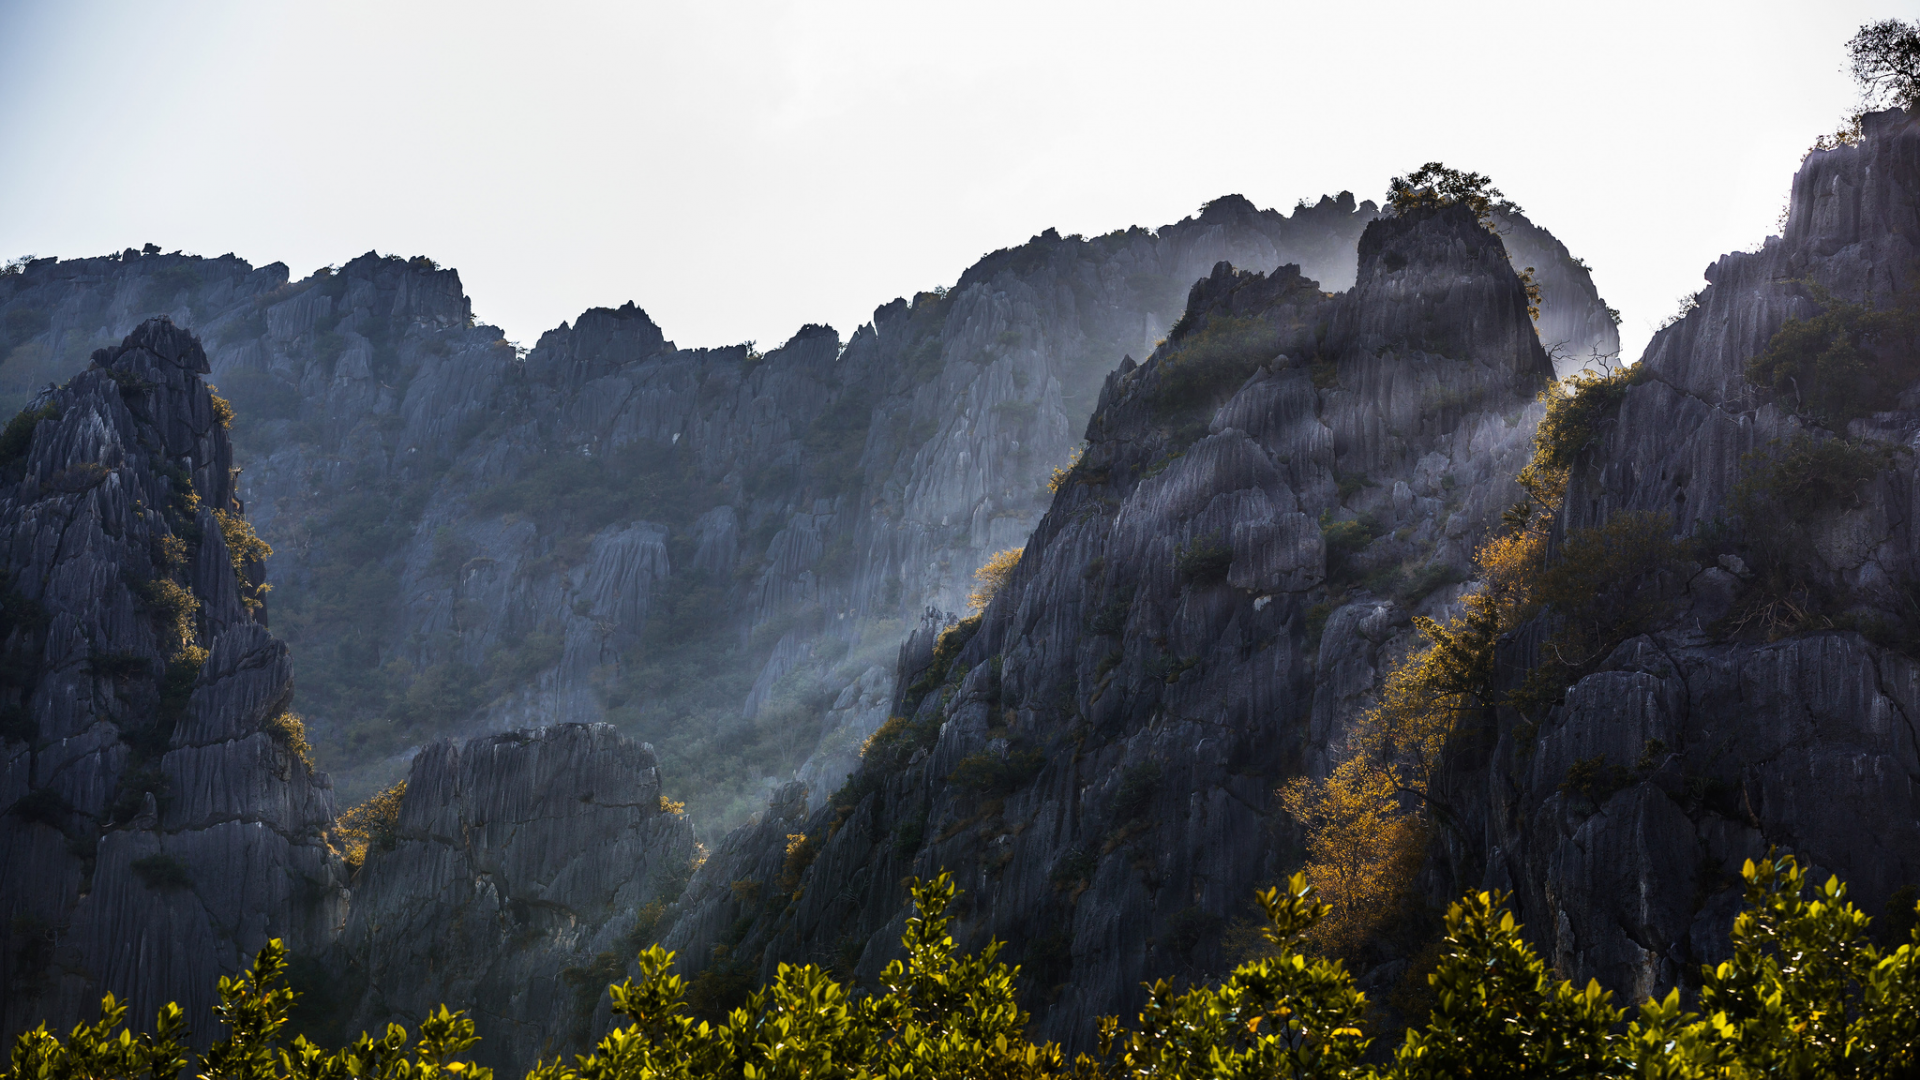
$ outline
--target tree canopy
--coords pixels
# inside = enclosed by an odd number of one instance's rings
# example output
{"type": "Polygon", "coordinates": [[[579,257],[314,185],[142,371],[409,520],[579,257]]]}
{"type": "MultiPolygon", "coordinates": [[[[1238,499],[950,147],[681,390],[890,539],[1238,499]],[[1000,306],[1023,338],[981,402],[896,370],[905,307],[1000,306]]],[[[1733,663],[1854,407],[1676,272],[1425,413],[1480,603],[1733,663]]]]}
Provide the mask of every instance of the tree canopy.
{"type": "MultiPolygon", "coordinates": [[[[1220,984],[1181,990],[1164,980],[1152,985],[1135,1027],[1108,1016],[1099,1025],[1100,1055],[1068,1059],[1057,1044],[1030,1041],[1014,969],[998,960],[999,943],[967,956],[949,934],[952,876],[911,883],[917,915],[906,923],[902,958],[886,967],[874,992],[862,994],[813,965],[780,965],[773,980],[718,1024],[691,1019],[671,954],[654,945],[638,957],[639,977],[608,987],[618,1025],[586,1055],[538,1064],[527,1080],[1123,1080],[1250,1080],[1279,1077],[1331,1080],[1421,1080],[1466,1077],[1664,1078],[1894,1077],[1920,1070],[1920,925],[1908,943],[1883,952],[1866,934],[1871,920],[1851,904],[1837,878],[1816,886],[1792,857],[1745,864],[1745,907],[1731,928],[1732,959],[1700,971],[1699,1015],[1683,1008],[1678,990],[1642,1004],[1631,1024],[1598,984],[1557,980],[1525,940],[1501,893],[1471,893],[1447,911],[1430,1017],[1380,1063],[1366,1062],[1368,1001],[1341,962],[1307,957],[1301,947],[1328,912],[1303,874],[1258,895],[1269,954],[1241,964],[1220,984]]],[[[215,1018],[227,1031],[199,1060],[200,1080],[492,1080],[492,1072],[461,1057],[477,1042],[472,1021],[443,1007],[425,1017],[416,1041],[399,1024],[335,1051],[284,1034],[295,993],[282,985],[287,952],[276,939],[261,951],[251,972],[220,981],[215,1018]]],[[[188,1064],[186,1019],[176,1004],[161,1010],[153,1035],[123,1029],[125,1008],[109,995],[97,1023],[77,1026],[64,1041],[42,1025],[18,1037],[1,1080],[175,1080],[188,1064]]]]}
{"type": "Polygon", "coordinates": [[[1883,104],[1910,109],[1920,104],[1920,20],[1910,24],[1897,19],[1889,19],[1863,25],[1847,43],[1852,74],[1859,83],[1868,105],[1883,104]]]}

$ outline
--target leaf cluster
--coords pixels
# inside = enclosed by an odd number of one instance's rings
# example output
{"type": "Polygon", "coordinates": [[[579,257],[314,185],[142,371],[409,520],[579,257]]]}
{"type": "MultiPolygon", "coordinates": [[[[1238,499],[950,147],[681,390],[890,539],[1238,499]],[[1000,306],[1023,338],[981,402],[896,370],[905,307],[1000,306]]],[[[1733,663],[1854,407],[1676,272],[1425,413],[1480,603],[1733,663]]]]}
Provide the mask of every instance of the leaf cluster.
{"type": "Polygon", "coordinates": [[[333,827],[334,840],[345,862],[354,867],[362,866],[371,849],[392,850],[397,838],[400,813],[408,782],[403,779],[340,814],[333,827]]]}
{"type": "Polygon", "coordinates": [[[998,593],[1011,578],[1021,559],[1024,548],[1014,548],[997,552],[975,571],[974,576],[978,585],[968,596],[969,612],[976,615],[984,611],[998,593]]]}
{"type": "Polygon", "coordinates": [[[1773,394],[1775,400],[1812,418],[1832,431],[1844,431],[1849,420],[1892,406],[1896,395],[1920,377],[1920,297],[1909,291],[1894,307],[1882,310],[1841,300],[1819,285],[1808,286],[1823,311],[1808,319],[1789,317],[1769,341],[1767,349],[1747,362],[1747,378],[1773,394]]]}
{"type": "Polygon", "coordinates": [[[1175,333],[1174,343],[1158,362],[1154,408],[1161,419],[1178,427],[1176,442],[1188,443],[1204,433],[1213,407],[1237,390],[1263,364],[1273,362],[1281,350],[1281,337],[1277,328],[1263,319],[1216,315],[1209,316],[1197,328],[1175,333]]]}
{"type": "Polygon", "coordinates": [[[258,608],[271,586],[263,582],[256,586],[249,579],[248,574],[253,567],[260,565],[273,554],[272,548],[258,536],[252,525],[241,513],[215,509],[213,513],[222,533],[243,602],[250,608],[258,608]]]}
{"type": "Polygon", "coordinates": [[[1897,19],[1888,19],[1863,25],[1847,43],[1851,71],[1868,101],[1884,101],[1898,107],[1911,109],[1920,104],[1920,20],[1910,24],[1897,19]]]}
{"type": "MultiPolygon", "coordinates": [[[[1224,982],[1180,991],[1164,980],[1151,986],[1136,1027],[1109,1016],[1098,1022],[1102,1059],[1068,1059],[1056,1044],[1031,1042],[1017,996],[1017,970],[998,961],[999,944],[964,955],[949,931],[955,888],[950,874],[911,883],[917,914],[906,921],[902,958],[887,966],[874,993],[859,997],[816,965],[780,965],[775,978],[716,1023],[688,1016],[687,982],[673,972],[674,955],[656,946],[639,953],[639,977],[608,987],[620,1024],[585,1055],[536,1065],[527,1080],[1109,1080],[1251,1080],[1278,1077],[1330,1080],[1435,1080],[1467,1077],[1547,1077],[1586,1080],[1911,1076],[1920,1068],[1920,936],[1883,952],[1837,879],[1815,888],[1793,858],[1745,864],[1745,907],[1732,926],[1732,959],[1701,971],[1700,1014],[1683,1009],[1678,991],[1641,1004],[1631,1024],[1598,984],[1556,980],[1527,943],[1502,894],[1476,892],[1451,906],[1432,985],[1434,1005],[1423,1028],[1409,1030],[1388,1061],[1367,1063],[1366,999],[1340,961],[1310,958],[1301,949],[1329,911],[1302,874],[1259,895],[1268,954],[1239,965],[1224,982]]],[[[491,1072],[459,1058],[477,1042],[472,1021],[442,1007],[424,1017],[417,1042],[398,1024],[332,1052],[302,1037],[280,1044],[295,994],[284,986],[286,951],[277,939],[262,949],[250,973],[221,980],[215,1018],[228,1032],[201,1059],[201,1080],[491,1080],[491,1072]]],[[[151,1037],[123,1030],[124,1007],[108,996],[100,1020],[61,1039],[42,1025],[19,1036],[0,1080],[175,1080],[187,1064],[185,1016],[176,1004],[162,1009],[151,1037]]]]}

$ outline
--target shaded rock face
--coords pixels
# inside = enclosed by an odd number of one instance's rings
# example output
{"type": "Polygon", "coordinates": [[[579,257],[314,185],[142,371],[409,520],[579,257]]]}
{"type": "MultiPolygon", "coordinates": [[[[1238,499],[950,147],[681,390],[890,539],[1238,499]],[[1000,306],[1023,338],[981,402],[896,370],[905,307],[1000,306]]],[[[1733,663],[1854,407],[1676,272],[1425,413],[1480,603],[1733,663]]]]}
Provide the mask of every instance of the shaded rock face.
{"type": "MultiPolygon", "coordinates": [[[[870,729],[875,710],[834,708],[851,685],[863,699],[892,694],[862,683],[926,609],[960,610],[974,569],[992,552],[1022,544],[1048,505],[1047,477],[1068,458],[1107,375],[1122,355],[1144,356],[1178,317],[1187,288],[1219,261],[1262,272],[1291,261],[1328,289],[1355,277],[1358,236],[1378,211],[1346,193],[1284,215],[1227,195],[1181,223],[1085,239],[1048,233],[983,258],[949,290],[886,304],[850,338],[810,326],[778,349],[680,349],[638,308],[592,309],[522,353],[473,320],[456,275],[425,260],[363,256],[330,273],[289,284],[284,267],[153,254],[34,264],[0,282],[0,389],[73,369],[70,360],[156,309],[204,334],[215,379],[237,407],[241,491],[270,544],[277,624],[293,648],[315,747],[351,802],[404,774],[410,749],[435,738],[565,720],[608,720],[652,742],[707,821],[736,821],[798,769],[820,790],[870,729]],[[687,731],[711,732],[732,757],[699,774],[687,731]]],[[[1544,281],[1547,313],[1605,311],[1585,277],[1544,281]]],[[[1522,221],[1508,230],[1516,245],[1534,234],[1522,221]]],[[[1545,274],[1557,257],[1525,256],[1545,274]]]]}
{"type": "MultiPolygon", "coordinates": [[[[1750,470],[1742,456],[1814,428],[1747,382],[1745,367],[1790,316],[1808,317],[1820,310],[1804,281],[1826,287],[1839,299],[1890,309],[1914,283],[1920,237],[1920,126],[1902,112],[1869,114],[1859,145],[1809,155],[1795,180],[1786,230],[1754,253],[1728,255],[1712,266],[1697,308],[1651,341],[1637,382],[1572,473],[1561,531],[1599,527],[1627,511],[1666,514],[1677,534],[1695,536],[1698,560],[1667,628],[1623,643],[1533,730],[1507,715],[1488,758],[1455,762],[1458,790],[1486,794],[1459,855],[1461,872],[1510,890],[1530,932],[1563,972],[1635,996],[1691,978],[1700,963],[1723,958],[1742,861],[1777,847],[1842,878],[1865,911],[1878,916],[1895,888],[1920,880],[1920,753],[1916,745],[1916,663],[1910,652],[1876,645],[1856,633],[1816,629],[1769,642],[1725,618],[1762,586],[1743,557],[1756,522],[1740,522],[1732,491],[1750,470]],[[1619,774],[1596,793],[1560,790],[1579,761],[1597,762],[1619,774]]],[[[1844,594],[1858,623],[1898,618],[1916,576],[1915,460],[1909,452],[1851,493],[1839,493],[1817,536],[1790,569],[1794,579],[1844,594]]],[[[1914,449],[1920,415],[1903,406],[1911,391],[1840,433],[1914,449]]],[[[1523,668],[1539,634],[1532,628],[1504,645],[1503,660],[1523,668]]]]}
{"type": "Polygon", "coordinates": [[[1541,293],[1540,316],[1536,324],[1537,336],[1553,358],[1557,375],[1564,377],[1584,367],[1594,367],[1621,362],[1617,312],[1599,301],[1587,264],[1570,253],[1565,245],[1521,214],[1499,214],[1495,220],[1515,270],[1529,270],[1541,293]]]}
{"type": "Polygon", "coordinates": [[[429,746],[414,758],[392,849],[373,851],[355,881],[353,910],[331,960],[338,984],[358,996],[345,1031],[376,1030],[391,1020],[412,1026],[443,1002],[469,1010],[482,1037],[478,1060],[517,1075],[541,1057],[584,1048],[598,1006],[604,1027],[606,983],[617,979],[646,929],[636,925],[648,904],[683,887],[695,850],[687,817],[661,805],[659,771],[651,749],[598,725],[569,725],[429,746]]]}
{"type": "Polygon", "coordinates": [[[960,935],[974,946],[999,937],[1035,989],[1046,1035],[1088,1046],[1095,1016],[1137,1009],[1142,979],[1217,975],[1227,964],[1218,933],[1291,858],[1272,790],[1287,777],[1322,768],[1414,611],[1437,611],[1457,593],[1475,545],[1519,493],[1510,479],[1528,456],[1539,388],[1553,374],[1500,241],[1460,208],[1417,219],[1377,219],[1360,239],[1355,286],[1333,296],[1289,265],[1262,276],[1220,265],[1192,289],[1182,322],[1144,365],[1125,364],[1105,381],[1082,459],[1034,533],[1017,570],[977,623],[927,622],[902,649],[894,710],[920,739],[919,749],[872,753],[842,799],[815,813],[798,787],[783,793],[760,822],[729,837],[692,881],[667,944],[692,967],[743,962],[761,976],[796,958],[842,963],[870,979],[893,954],[903,922],[904,878],[952,869],[965,889],[960,935]],[[809,835],[819,852],[791,892],[776,888],[788,836],[809,835]]]}
{"type": "Polygon", "coordinates": [[[258,566],[233,567],[216,511],[239,516],[228,438],[206,385],[207,357],[193,337],[163,318],[143,323],[116,348],[95,352],[90,368],[31,402],[40,420],[10,433],[0,485],[0,551],[7,583],[4,734],[0,738],[0,975],[5,978],[0,1032],[9,1035],[44,1019],[57,1028],[93,1015],[102,993],[113,992],[144,1020],[169,999],[187,1006],[202,1044],[217,980],[275,935],[308,954],[328,943],[345,914],[344,873],[321,835],[333,815],[332,790],[267,722],[284,711],[291,694],[289,654],[243,597],[258,580],[258,566]]]}

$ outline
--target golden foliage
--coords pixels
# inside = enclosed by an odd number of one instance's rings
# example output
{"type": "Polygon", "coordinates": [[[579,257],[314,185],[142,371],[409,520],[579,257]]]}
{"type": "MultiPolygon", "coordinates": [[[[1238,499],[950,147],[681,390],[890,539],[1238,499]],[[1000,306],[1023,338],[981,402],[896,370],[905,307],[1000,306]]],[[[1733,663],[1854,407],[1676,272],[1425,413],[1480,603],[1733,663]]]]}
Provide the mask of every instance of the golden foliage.
{"type": "Polygon", "coordinates": [[[310,771],[314,768],[311,746],[307,738],[303,720],[289,711],[284,711],[264,722],[264,729],[277,741],[303,762],[310,771]]]}
{"type": "Polygon", "coordinates": [[[157,541],[159,556],[158,561],[165,572],[170,572],[184,565],[190,552],[190,547],[184,539],[167,533],[159,537],[157,541]]]}
{"type": "Polygon", "coordinates": [[[788,834],[780,888],[783,893],[792,894],[797,900],[801,877],[817,856],[819,847],[804,833],[788,834]]]}
{"type": "Polygon", "coordinates": [[[231,429],[235,414],[229,401],[217,393],[217,387],[208,384],[213,412],[218,423],[225,429],[231,429]]]}
{"type": "Polygon", "coordinates": [[[674,801],[663,795],[658,797],[658,811],[665,814],[684,815],[686,805],[684,801],[674,801]]]}
{"type": "Polygon", "coordinates": [[[1444,622],[1422,616],[1413,620],[1424,641],[1389,671],[1374,705],[1360,718],[1352,735],[1356,752],[1324,782],[1296,779],[1279,796],[1308,835],[1307,877],[1334,903],[1334,914],[1316,931],[1324,948],[1351,953],[1375,931],[1418,870],[1429,820],[1450,821],[1453,816],[1437,784],[1443,752],[1459,730],[1486,721],[1501,698],[1495,683],[1495,651],[1500,636],[1517,628],[1549,603],[1569,616],[1569,625],[1552,640],[1581,643],[1577,652],[1634,621],[1637,613],[1600,602],[1609,581],[1627,581],[1631,597],[1636,574],[1661,561],[1660,532],[1625,514],[1608,527],[1568,537],[1564,558],[1550,570],[1547,565],[1549,535],[1575,457],[1591,443],[1607,410],[1617,405],[1632,377],[1622,372],[1585,372],[1551,386],[1542,396],[1548,410],[1535,435],[1535,455],[1518,478],[1529,498],[1506,514],[1506,526],[1475,553],[1479,587],[1460,599],[1461,612],[1444,622]],[[1418,808],[1405,807],[1405,796],[1418,798],[1418,808]]]}
{"type": "Polygon", "coordinates": [[[1009,579],[1021,559],[1024,548],[1002,550],[990,557],[974,574],[978,586],[968,595],[969,610],[976,614],[983,612],[993,598],[1009,579]]]}
{"type": "Polygon", "coordinates": [[[196,622],[201,602],[189,589],[167,578],[159,578],[139,584],[138,593],[148,606],[167,617],[175,644],[183,648],[189,645],[196,635],[196,622]]]}
{"type": "Polygon", "coordinates": [[[212,512],[219,524],[228,552],[231,565],[237,574],[244,573],[249,564],[263,560],[272,555],[272,548],[258,537],[251,524],[240,514],[217,509],[212,512]]]}
{"type": "Polygon", "coordinates": [[[1082,459],[1085,450],[1085,446],[1077,446],[1065,465],[1053,469],[1046,488],[1050,494],[1057,494],[1066,484],[1082,459]]]}
{"type": "Polygon", "coordinates": [[[363,865],[370,849],[390,850],[396,838],[401,806],[408,784],[404,779],[344,812],[336,820],[333,829],[337,850],[348,865],[355,868],[363,865]]]}
{"type": "Polygon", "coordinates": [[[1419,815],[1402,809],[1393,775],[1364,753],[1344,760],[1324,782],[1298,777],[1277,792],[1282,804],[1306,832],[1308,861],[1305,872],[1315,891],[1332,906],[1328,916],[1308,931],[1307,940],[1334,955],[1352,956],[1358,953],[1400,906],[1419,867],[1425,842],[1425,827],[1419,815]]]}
{"type": "Polygon", "coordinates": [[[240,587],[239,592],[244,603],[251,609],[261,606],[263,596],[272,588],[264,582],[255,588],[248,580],[247,573],[249,566],[262,562],[273,553],[271,547],[257,535],[252,525],[241,514],[215,509],[213,513],[220,527],[228,552],[231,565],[240,587]]]}
{"type": "Polygon", "coordinates": [[[1543,294],[1535,278],[1535,267],[1526,267],[1518,276],[1527,298],[1528,313],[1532,321],[1539,322],[1543,294]]]}

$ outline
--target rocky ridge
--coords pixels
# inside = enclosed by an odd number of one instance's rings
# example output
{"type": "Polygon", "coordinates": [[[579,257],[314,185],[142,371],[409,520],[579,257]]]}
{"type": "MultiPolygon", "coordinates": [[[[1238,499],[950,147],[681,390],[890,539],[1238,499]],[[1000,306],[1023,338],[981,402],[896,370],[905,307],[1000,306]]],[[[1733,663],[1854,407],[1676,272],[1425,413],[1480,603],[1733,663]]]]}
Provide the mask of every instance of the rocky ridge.
{"type": "MultiPolygon", "coordinates": [[[[1352,280],[1356,238],[1377,210],[1344,194],[1282,216],[1230,195],[1178,224],[1084,240],[1050,233],[984,258],[949,289],[886,305],[852,338],[809,327],[779,349],[677,349],[638,308],[593,309],[522,354],[473,318],[456,274],[424,259],[363,258],[295,284],[281,267],[130,251],[117,258],[35,262],[0,282],[0,323],[10,347],[0,382],[53,372],[68,354],[159,309],[204,335],[215,379],[237,405],[241,489],[269,543],[278,624],[295,648],[304,712],[319,752],[353,798],[403,774],[410,749],[439,737],[563,720],[611,720],[688,767],[668,774],[714,821],[738,818],[784,777],[840,775],[884,711],[893,649],[923,611],[960,608],[972,570],[991,552],[1020,544],[1047,504],[1046,477],[1068,457],[1105,375],[1123,353],[1144,354],[1178,315],[1186,286],[1220,260],[1260,271],[1292,260],[1329,288],[1352,280]]],[[[1568,267],[1566,284],[1546,277],[1549,319],[1562,309],[1606,322],[1589,278],[1523,219],[1508,228],[1532,265],[1568,267]]]]}
{"type": "MultiPolygon", "coordinates": [[[[1557,531],[1562,538],[1647,513],[1691,548],[1662,623],[1619,644],[1535,726],[1507,709],[1485,754],[1461,755],[1452,781],[1476,808],[1468,839],[1453,852],[1461,876],[1509,890],[1544,953],[1575,980],[1594,977],[1629,997],[1690,980],[1700,963],[1718,961],[1739,899],[1738,866],[1777,846],[1845,879],[1854,900],[1878,916],[1898,889],[1920,881],[1919,663],[1898,629],[1913,619],[1905,597],[1920,575],[1913,521],[1919,424],[1910,387],[1833,431],[1793,401],[1755,386],[1746,369],[1790,318],[1809,319],[1835,301],[1899,311],[1920,273],[1920,124],[1901,111],[1868,114],[1859,144],[1810,154],[1794,180],[1786,229],[1756,252],[1729,254],[1710,267],[1697,307],[1655,336],[1619,404],[1573,469],[1557,531]],[[1782,558],[1768,548],[1767,533],[1796,512],[1778,490],[1743,505],[1741,493],[1767,457],[1796,436],[1896,449],[1869,477],[1822,481],[1833,503],[1816,518],[1809,544],[1782,558]],[[1766,628],[1770,560],[1779,578],[1813,590],[1810,617],[1766,628]],[[1613,778],[1600,785],[1568,783],[1581,765],[1613,778]]],[[[1515,675],[1534,661],[1547,620],[1506,641],[1502,656],[1515,675]]]]}
{"type": "MultiPolygon", "coordinates": [[[[808,958],[870,980],[898,938],[906,876],[952,868],[970,893],[961,933],[974,946],[999,937],[1035,984],[1045,1034],[1084,1046],[1096,1016],[1133,1009],[1142,978],[1219,976],[1228,963],[1223,936],[1253,888],[1299,865],[1272,789],[1292,774],[1324,775],[1387,665],[1410,648],[1409,612],[1441,614],[1460,587],[1408,572],[1418,560],[1453,571],[1499,522],[1534,427],[1528,399],[1546,372],[1494,242],[1458,213],[1369,226],[1354,288],[1323,301],[1287,270],[1253,277],[1222,268],[1195,288],[1182,324],[1147,364],[1115,372],[1089,425],[1089,452],[1036,531],[1018,570],[977,624],[929,621],[901,653],[895,713],[845,792],[819,811],[794,787],[754,827],[732,835],[692,882],[667,940],[693,971],[737,968],[763,978],[775,962],[808,958]],[[1219,362],[1211,396],[1193,390],[1208,361],[1219,362]],[[804,833],[803,867],[781,855],[804,833]]],[[[1811,154],[1795,181],[1785,234],[1715,264],[1696,308],[1658,336],[1576,460],[1553,533],[1559,548],[1617,526],[1672,554],[1639,583],[1645,620],[1531,716],[1512,703],[1450,743],[1436,792],[1462,815],[1439,834],[1422,879],[1436,905],[1470,887],[1505,890],[1535,943],[1568,978],[1596,978],[1628,1002],[1687,981],[1724,949],[1743,860],[1782,848],[1844,878],[1868,912],[1883,913],[1920,872],[1913,613],[1914,386],[1899,387],[1836,425],[1787,391],[1757,387],[1747,369],[1786,325],[1849,305],[1910,316],[1920,230],[1920,122],[1891,111],[1867,116],[1859,144],[1811,154]],[[1795,446],[1833,449],[1812,490],[1756,486],[1795,446]],[[1795,546],[1777,540],[1798,498],[1824,500],[1795,546]]],[[[1501,684],[1519,689],[1567,612],[1547,611],[1500,642],[1501,684]]],[[[1868,357],[1912,376],[1910,329],[1868,357]]],[[[1404,956],[1362,974],[1382,991],[1408,967],[1404,956]]]]}
{"type": "MultiPolygon", "coordinates": [[[[162,297],[212,338],[215,373],[239,405],[243,484],[274,557],[280,624],[303,650],[303,708],[323,732],[346,710],[401,725],[400,739],[337,740],[365,756],[388,755],[439,733],[612,715],[628,730],[695,728],[710,715],[649,716],[625,703],[661,687],[628,675],[676,639],[731,642],[729,694],[791,744],[774,775],[799,775],[672,908],[693,849],[686,819],[664,807],[654,753],[601,727],[562,726],[387,757],[410,778],[392,848],[370,853],[347,907],[340,866],[318,837],[332,807],[309,806],[298,828],[326,871],[291,902],[229,890],[266,915],[192,965],[155,967],[146,996],[204,1006],[207,988],[269,929],[291,941],[337,1024],[410,1020],[441,999],[470,1003],[502,1068],[575,1044],[594,1023],[594,995],[653,922],[738,961],[756,941],[712,926],[734,881],[764,882],[769,898],[793,870],[788,826],[822,810],[871,732],[910,701],[932,722],[964,680],[925,694],[936,638],[985,554],[1023,540],[1096,387],[1109,404],[1069,488],[1097,490],[1074,511],[1106,522],[1115,569],[1076,601],[1119,647],[1083,658],[1086,707],[1103,739],[1161,721],[1132,686],[1209,686],[1241,727],[1282,697],[1307,710],[1299,740],[1252,751],[1273,776],[1336,751],[1339,717],[1371,684],[1377,651],[1413,609],[1443,606],[1525,445],[1530,389],[1549,369],[1520,303],[1515,323],[1506,250],[1480,230],[1409,239],[1386,222],[1354,244],[1375,213],[1345,197],[1282,217],[1230,196],[1178,226],[1086,240],[1048,235],[983,260],[952,289],[885,306],[849,341],[812,326],[779,349],[678,350],[638,308],[594,309],[523,355],[473,319],[456,275],[426,261],[368,258],[295,285],[276,267],[130,252],[118,260],[36,264],[0,283],[6,327],[32,330],[21,347],[59,345],[162,297]],[[1199,672],[1203,652],[1250,633],[1273,666],[1236,690],[1237,671],[1199,672]],[[1179,288],[1213,266],[1154,359],[1107,378],[1101,357],[1147,347],[1179,307],[1179,288]],[[1277,264],[1282,253],[1359,283],[1338,301],[1294,266],[1250,276],[1231,266],[1277,264]],[[1252,334],[1267,366],[1221,373],[1216,338],[1252,334]],[[903,650],[905,679],[881,662],[911,611],[934,612],[903,650]],[[1255,523],[1239,520],[1240,501],[1189,503],[1252,476],[1255,523]],[[1217,548],[1226,582],[1264,615],[1219,617],[1217,548]],[[1172,652],[1152,624],[1172,611],[1197,653],[1172,652]],[[1170,555],[1177,571],[1137,577],[1132,567],[1170,555]],[[1307,673],[1314,636],[1336,678],[1307,673]],[[384,685],[354,668],[410,672],[384,685]],[[1410,359],[1415,375],[1380,366],[1381,356],[1410,359]],[[1364,601],[1327,611],[1354,586],[1364,601]]],[[[1101,869],[1172,786],[1157,751],[1127,743],[1106,793],[1133,807],[1110,833],[1067,830],[1066,871],[1045,873],[1037,928],[1101,869]]],[[[1006,705],[999,723],[973,715],[944,763],[972,761],[987,799],[1023,772],[1051,712],[1006,705]]],[[[1080,965],[1077,939],[1058,933],[1023,940],[1060,992],[1167,964],[1166,955],[1114,954],[1080,965]]],[[[288,701],[284,654],[255,605],[249,624],[277,653],[271,704],[222,702],[206,722],[229,739],[276,724],[288,701]]],[[[1212,899],[1162,913],[1181,955],[1201,964],[1214,911],[1212,899]]],[[[97,988],[82,973],[32,1014],[78,1016],[97,988]]],[[[923,798],[886,835],[909,854],[938,813],[923,798]]],[[[212,802],[259,801],[253,771],[198,785],[212,802]]],[[[831,942],[787,933],[778,946],[840,956],[864,942],[843,926],[831,942]]],[[[214,642],[203,679],[249,668],[214,642]]],[[[325,794],[327,781],[274,761],[261,766],[325,794]]],[[[262,582],[249,566],[232,587],[243,608],[262,582]]],[[[1243,777],[1222,782],[1223,798],[1262,798],[1243,777]]],[[[238,510],[227,457],[216,502],[238,510]]],[[[182,862],[188,881],[219,882],[219,873],[182,862]]],[[[1026,700],[1072,692],[1042,678],[1026,700]]],[[[16,976],[47,968],[24,946],[16,976]]],[[[1117,916],[1132,919],[1143,899],[1128,891],[1117,916]]],[[[181,880],[146,863],[164,893],[181,880]]],[[[964,856],[980,829],[941,849],[964,856]]],[[[1052,643],[1024,661],[1060,661],[1052,643]]],[[[145,935],[144,914],[117,929],[145,935]]]]}
{"type": "Polygon", "coordinates": [[[202,383],[208,359],[192,336],[161,318],[144,324],[60,388],[37,396],[0,441],[0,543],[6,575],[4,729],[0,736],[0,923],[1,1033],[11,1034],[42,1019],[71,1022],[91,1013],[108,990],[146,1017],[169,999],[204,1017],[219,976],[234,971],[272,935],[309,950],[330,940],[346,910],[345,871],[321,835],[335,814],[331,787],[303,761],[298,732],[281,721],[292,690],[287,647],[268,632],[256,594],[260,566],[229,550],[227,539],[244,533],[221,402],[202,383]]]}
{"type": "Polygon", "coordinates": [[[1088,448],[1033,535],[1016,572],[977,622],[926,625],[901,653],[895,712],[846,790],[817,812],[796,787],[755,826],[727,838],[692,881],[666,941],[693,971],[734,964],[763,977],[780,961],[816,959],[870,979],[891,956],[901,927],[904,878],[953,869],[967,891],[961,934],[974,946],[999,937],[1036,987],[1046,1035],[1088,1046],[1094,1017],[1136,1008],[1142,979],[1214,975],[1227,961],[1219,933],[1295,856],[1272,790],[1285,778],[1324,766],[1412,612],[1443,610],[1467,575],[1473,550],[1519,493],[1511,478],[1529,456],[1540,388],[1553,375],[1502,242],[1459,206],[1419,220],[1380,218],[1362,235],[1354,287],[1331,296],[1291,265],[1260,275],[1221,265],[1192,289],[1184,318],[1144,365],[1125,363],[1108,378],[1088,429],[1088,448]],[[795,833],[818,851],[798,872],[787,854],[795,833]]]}

